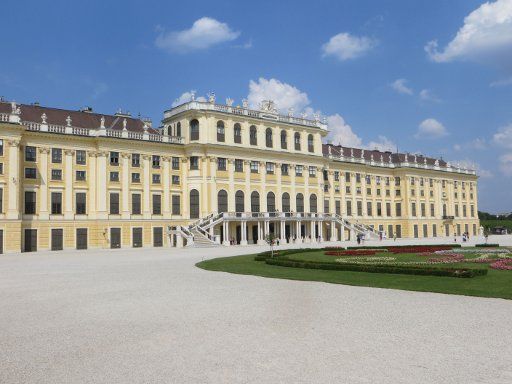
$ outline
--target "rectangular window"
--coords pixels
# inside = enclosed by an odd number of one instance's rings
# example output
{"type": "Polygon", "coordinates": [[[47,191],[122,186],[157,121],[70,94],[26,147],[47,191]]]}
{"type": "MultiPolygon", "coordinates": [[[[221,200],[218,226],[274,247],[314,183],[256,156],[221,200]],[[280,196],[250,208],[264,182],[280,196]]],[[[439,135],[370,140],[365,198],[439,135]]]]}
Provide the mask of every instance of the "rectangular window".
{"type": "Polygon", "coordinates": [[[396,217],[401,217],[402,215],[401,207],[401,203],[396,203],[395,206],[395,213],[396,217]]]}
{"type": "Polygon", "coordinates": [[[0,213],[3,213],[3,188],[0,188],[0,213]]]}
{"type": "Polygon", "coordinates": [[[77,228],[76,231],[76,249],[87,249],[88,245],[88,236],[87,232],[88,232],[87,228],[77,228]]]}
{"type": "Polygon", "coordinates": [[[110,165],[114,166],[118,166],[119,164],[119,152],[110,152],[110,165]]]}
{"type": "Polygon", "coordinates": [[[195,156],[191,156],[190,159],[190,169],[193,170],[198,170],[199,168],[199,157],[195,156]]]}
{"type": "Polygon", "coordinates": [[[363,201],[357,201],[357,214],[358,216],[362,216],[363,215],[362,202],[363,201]]]}
{"type": "Polygon", "coordinates": [[[366,188],[366,193],[369,197],[370,196],[372,195],[372,189],[370,188],[366,188]]]}
{"type": "Polygon", "coordinates": [[[58,148],[52,148],[51,153],[52,163],[62,163],[62,149],[58,148]]]}
{"type": "Polygon", "coordinates": [[[119,172],[110,172],[110,181],[114,182],[118,182],[119,180],[119,172]]]}
{"type": "Polygon", "coordinates": [[[2,163],[0,163],[0,175],[3,175],[4,174],[3,167],[4,164],[2,163]]]}
{"type": "Polygon", "coordinates": [[[309,176],[312,177],[316,177],[316,172],[317,170],[315,166],[309,166],[309,176]]]}
{"type": "Polygon", "coordinates": [[[258,173],[259,167],[259,162],[257,161],[251,161],[250,164],[250,172],[253,173],[258,173]]]}
{"type": "Polygon", "coordinates": [[[347,216],[352,216],[352,202],[349,200],[346,201],[346,206],[347,216]]]}
{"type": "Polygon", "coordinates": [[[459,206],[457,205],[455,205],[455,216],[458,217],[459,215],[459,206]]]}
{"type": "Polygon", "coordinates": [[[156,247],[162,247],[163,245],[163,228],[161,227],[153,227],[153,246],[156,247]]]}
{"type": "Polygon", "coordinates": [[[341,215],[341,202],[340,200],[336,200],[335,203],[335,212],[337,215],[341,215]]]}
{"type": "Polygon", "coordinates": [[[63,229],[51,229],[51,250],[53,251],[62,250],[63,248],[63,229]]]}
{"type": "Polygon", "coordinates": [[[161,182],[160,174],[152,174],[152,183],[155,184],[160,184],[161,182]]]}
{"type": "Polygon", "coordinates": [[[180,176],[176,175],[172,175],[172,184],[175,185],[179,185],[180,183],[180,176]]]}
{"type": "Polygon", "coordinates": [[[360,183],[361,181],[361,175],[360,173],[356,173],[356,183],[360,183]]]}
{"type": "Polygon", "coordinates": [[[153,155],[152,158],[152,167],[156,169],[160,168],[160,156],[156,155],[153,155]]]}
{"type": "Polygon", "coordinates": [[[378,202],[377,203],[377,216],[382,216],[382,203],[378,202]]]}
{"type": "Polygon", "coordinates": [[[86,179],[86,171],[76,171],[76,181],[85,181],[86,179]]]}
{"type": "Polygon", "coordinates": [[[140,173],[132,173],[131,176],[132,183],[140,183],[140,173]]]}
{"type": "Polygon", "coordinates": [[[373,206],[372,202],[367,202],[367,215],[369,216],[373,216],[372,207],[373,206]]]}
{"type": "Polygon", "coordinates": [[[226,158],[217,158],[217,164],[218,168],[216,168],[220,171],[226,171],[227,169],[227,163],[226,158]]]}
{"type": "Polygon", "coordinates": [[[426,208],[425,203],[421,203],[421,216],[424,217],[426,216],[426,208]]]}
{"type": "Polygon", "coordinates": [[[471,217],[474,218],[475,216],[475,208],[472,204],[470,207],[471,217]]]}
{"type": "Polygon", "coordinates": [[[86,193],[80,192],[82,193],[76,193],[75,198],[75,211],[77,215],[85,215],[86,213],[86,193]]]}
{"type": "Polygon", "coordinates": [[[62,193],[58,192],[52,192],[51,195],[51,214],[62,214],[62,193]]]}
{"type": "Polygon", "coordinates": [[[132,228],[132,245],[134,248],[138,248],[143,246],[143,231],[141,227],[136,227],[138,228],[132,228]]]}
{"type": "Polygon", "coordinates": [[[84,150],[77,150],[76,153],[76,164],[79,165],[86,165],[86,151],[84,150]]]}
{"type": "Polygon", "coordinates": [[[266,173],[269,174],[274,174],[274,163],[270,162],[267,162],[266,165],[266,173]]]}
{"type": "Polygon", "coordinates": [[[356,189],[356,194],[361,195],[361,191],[362,191],[360,186],[357,186],[356,189]]]}
{"type": "Polygon", "coordinates": [[[346,194],[351,194],[351,190],[350,186],[346,186],[346,194]]]}
{"type": "Polygon", "coordinates": [[[35,162],[36,160],[36,147],[30,146],[26,146],[25,151],[25,161],[30,162],[35,162]]]}
{"type": "Polygon", "coordinates": [[[417,215],[416,208],[416,203],[412,203],[411,210],[411,215],[415,217],[417,215]]]}
{"type": "Polygon", "coordinates": [[[179,170],[180,168],[180,158],[178,157],[172,157],[171,163],[172,165],[172,169],[175,170],[179,170]]]}
{"type": "Polygon", "coordinates": [[[119,193],[110,193],[109,198],[109,213],[112,215],[118,215],[120,211],[119,210],[119,193]]]}
{"type": "Polygon", "coordinates": [[[345,172],[345,178],[346,182],[350,182],[351,180],[351,174],[349,172],[345,172]]]}
{"type": "Polygon", "coordinates": [[[296,168],[296,176],[302,176],[303,174],[303,166],[301,165],[296,165],[295,170],[296,168]]]}
{"type": "Polygon", "coordinates": [[[386,203],[386,216],[390,217],[392,216],[391,209],[391,203],[387,202],[389,203],[386,203]]]}
{"type": "Polygon", "coordinates": [[[330,211],[330,207],[329,200],[324,200],[324,213],[329,213],[330,211]]]}
{"type": "Polygon", "coordinates": [[[340,175],[339,171],[334,171],[334,181],[339,181],[340,177],[340,175]]]}
{"type": "Polygon", "coordinates": [[[281,164],[281,172],[283,176],[288,176],[289,174],[289,165],[287,164],[281,164]]]}
{"type": "Polygon", "coordinates": [[[26,191],[25,194],[25,206],[24,213],[27,214],[35,214],[36,212],[36,192],[30,191],[26,191]]]}
{"type": "Polygon", "coordinates": [[[172,214],[175,215],[180,215],[180,196],[178,195],[172,195],[172,214]]]}
{"type": "Polygon", "coordinates": [[[141,214],[141,195],[139,194],[132,194],[132,214],[135,215],[141,214]]]}
{"type": "Polygon", "coordinates": [[[430,215],[431,217],[435,217],[435,206],[434,204],[430,204],[430,215]]]}
{"type": "Polygon", "coordinates": [[[235,159],[235,172],[243,172],[243,160],[239,159],[235,159]]]}
{"type": "Polygon", "coordinates": [[[141,154],[135,153],[131,155],[131,161],[132,167],[140,167],[140,155],[141,154]]]}
{"type": "Polygon", "coordinates": [[[428,237],[428,226],[427,224],[423,224],[423,237],[426,237],[424,238],[428,237]]]}
{"type": "Polygon", "coordinates": [[[371,179],[370,175],[366,175],[365,178],[366,185],[367,183],[368,185],[371,184],[371,179]]]}
{"type": "Polygon", "coordinates": [[[3,139],[0,139],[0,156],[3,156],[4,152],[4,144],[3,139]]]}
{"type": "Polygon", "coordinates": [[[395,190],[395,195],[396,197],[400,197],[401,195],[401,191],[402,190],[399,189],[395,190]]]}
{"type": "Polygon", "coordinates": [[[396,225],[396,228],[395,235],[397,238],[401,238],[402,236],[401,229],[401,225],[396,225]]]}
{"type": "Polygon", "coordinates": [[[157,194],[154,194],[152,197],[152,209],[153,215],[161,215],[161,195],[157,194]]]}
{"type": "Polygon", "coordinates": [[[54,180],[62,180],[62,170],[58,169],[52,169],[51,172],[51,179],[54,180]]]}
{"type": "Polygon", "coordinates": [[[467,217],[467,206],[465,205],[462,206],[463,210],[463,217],[467,217]]]}

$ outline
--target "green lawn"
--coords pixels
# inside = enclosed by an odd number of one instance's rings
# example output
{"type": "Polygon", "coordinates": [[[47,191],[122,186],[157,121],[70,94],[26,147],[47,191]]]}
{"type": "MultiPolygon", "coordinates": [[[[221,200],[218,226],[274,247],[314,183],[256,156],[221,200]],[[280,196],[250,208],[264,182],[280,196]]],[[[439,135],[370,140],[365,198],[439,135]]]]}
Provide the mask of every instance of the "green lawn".
{"type": "MultiPolygon", "coordinates": [[[[239,256],[213,259],[195,264],[200,268],[212,271],[220,271],[238,274],[253,275],[265,277],[295,280],[315,281],[349,285],[433,292],[474,296],[512,299],[512,271],[501,271],[488,269],[488,275],[469,278],[463,278],[376,273],[341,271],[333,271],[284,267],[269,265],[262,261],[254,261],[254,255],[239,256]]],[[[334,261],[337,257],[324,255],[323,251],[293,254],[293,259],[320,261],[334,261]]],[[[396,255],[398,261],[424,261],[425,257],[412,254],[396,255]]],[[[458,267],[481,268],[487,268],[487,264],[463,263],[457,263],[458,267]]],[[[443,264],[444,268],[455,264],[443,264]]]]}

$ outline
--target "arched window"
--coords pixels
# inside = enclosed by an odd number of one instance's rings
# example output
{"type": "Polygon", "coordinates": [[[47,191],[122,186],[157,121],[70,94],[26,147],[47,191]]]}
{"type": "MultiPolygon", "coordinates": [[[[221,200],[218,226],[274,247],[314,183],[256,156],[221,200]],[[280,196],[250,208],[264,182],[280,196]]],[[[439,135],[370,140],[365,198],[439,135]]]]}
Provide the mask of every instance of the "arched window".
{"type": "Polygon", "coordinates": [[[271,128],[267,128],[265,132],[266,143],[266,147],[271,148],[273,147],[273,137],[272,130],[271,128]]]}
{"type": "Polygon", "coordinates": [[[228,210],[228,195],[226,191],[224,190],[220,190],[218,193],[218,198],[217,196],[218,204],[218,213],[227,212],[228,210]]]}
{"type": "Polygon", "coordinates": [[[217,123],[217,141],[220,142],[225,142],[225,129],[224,122],[219,120],[217,123]]]}
{"type": "Polygon", "coordinates": [[[275,194],[272,192],[268,192],[267,195],[267,211],[270,212],[274,212],[276,211],[275,200],[275,194]]]}
{"type": "Polygon", "coordinates": [[[296,204],[297,212],[302,213],[304,212],[304,198],[303,194],[299,193],[296,197],[296,204]]]}
{"type": "Polygon", "coordinates": [[[239,190],[235,193],[235,211],[238,212],[243,212],[245,211],[244,206],[244,195],[243,191],[239,190]]]}
{"type": "Polygon", "coordinates": [[[290,196],[286,191],[282,196],[282,208],[283,212],[290,212],[290,196]]]}
{"type": "Polygon", "coordinates": [[[310,212],[315,213],[317,212],[317,196],[314,194],[313,193],[310,197],[310,212]]]}
{"type": "Polygon", "coordinates": [[[257,191],[253,191],[251,194],[251,212],[260,212],[260,197],[258,192],[257,191]]]}
{"type": "Polygon", "coordinates": [[[197,119],[194,119],[190,121],[190,140],[199,140],[199,123],[197,119]]]}
{"type": "Polygon", "coordinates": [[[301,138],[300,133],[296,132],[294,135],[294,142],[295,150],[301,150],[301,138]]]}
{"type": "Polygon", "coordinates": [[[181,122],[178,122],[176,126],[176,135],[177,137],[181,137],[181,122]]]}
{"type": "Polygon", "coordinates": [[[250,144],[253,145],[257,145],[257,130],[256,126],[252,125],[251,127],[250,125],[250,144]]]}
{"type": "Polygon", "coordinates": [[[309,134],[308,137],[308,151],[310,152],[314,152],[314,139],[312,134],[309,134]]]}
{"type": "Polygon", "coordinates": [[[234,126],[234,143],[242,144],[242,129],[240,124],[239,123],[235,123],[234,126]]]}
{"type": "Polygon", "coordinates": [[[287,132],[284,130],[282,130],[280,135],[281,139],[281,148],[283,149],[287,149],[287,132]]]}
{"type": "Polygon", "coordinates": [[[190,192],[190,219],[199,218],[199,210],[200,212],[199,205],[199,193],[196,189],[192,189],[190,192]]]}

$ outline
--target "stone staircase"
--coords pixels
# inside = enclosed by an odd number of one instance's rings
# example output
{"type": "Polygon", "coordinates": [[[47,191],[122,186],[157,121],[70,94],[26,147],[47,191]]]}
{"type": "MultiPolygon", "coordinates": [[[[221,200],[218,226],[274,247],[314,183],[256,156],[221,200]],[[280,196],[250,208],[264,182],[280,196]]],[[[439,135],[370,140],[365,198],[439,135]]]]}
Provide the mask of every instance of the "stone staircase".
{"type": "Polygon", "coordinates": [[[201,232],[198,228],[199,227],[194,227],[190,229],[190,231],[193,236],[193,243],[192,247],[197,248],[208,248],[217,247],[221,245],[212,240],[201,232]]]}

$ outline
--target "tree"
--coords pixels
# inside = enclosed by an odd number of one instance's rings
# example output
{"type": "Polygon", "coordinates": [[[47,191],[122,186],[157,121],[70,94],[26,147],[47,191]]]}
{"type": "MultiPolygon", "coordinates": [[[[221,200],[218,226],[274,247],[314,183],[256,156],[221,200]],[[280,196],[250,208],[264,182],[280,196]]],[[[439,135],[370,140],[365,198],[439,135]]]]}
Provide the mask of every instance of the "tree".
{"type": "Polygon", "coordinates": [[[276,237],[274,233],[269,233],[265,238],[265,242],[270,246],[271,254],[272,259],[274,256],[274,251],[273,246],[274,246],[276,241],[276,237]]]}

